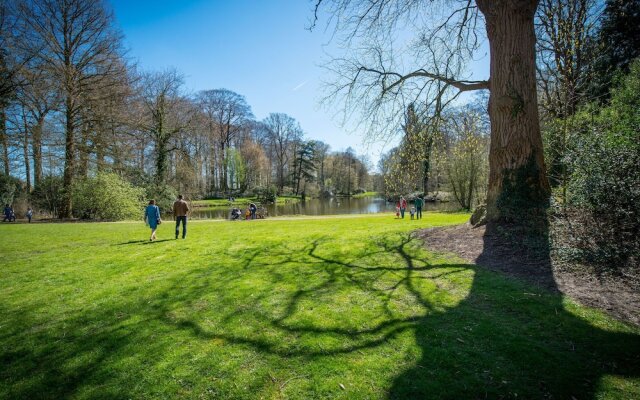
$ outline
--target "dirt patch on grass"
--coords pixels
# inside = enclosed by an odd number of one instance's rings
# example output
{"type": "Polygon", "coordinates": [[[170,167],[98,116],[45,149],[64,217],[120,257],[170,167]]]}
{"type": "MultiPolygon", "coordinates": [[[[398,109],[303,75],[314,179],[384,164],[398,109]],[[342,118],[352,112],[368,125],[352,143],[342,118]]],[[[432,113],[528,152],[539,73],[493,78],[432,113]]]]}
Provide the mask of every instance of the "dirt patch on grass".
{"type": "Polygon", "coordinates": [[[640,291],[635,285],[618,278],[598,276],[582,269],[557,266],[552,262],[548,251],[540,251],[540,246],[527,246],[524,238],[512,237],[507,241],[500,234],[491,232],[484,226],[474,228],[469,224],[450,227],[438,227],[418,231],[417,235],[424,241],[429,250],[454,253],[470,262],[526,281],[551,291],[563,293],[584,305],[601,309],[617,318],[640,326],[640,291]]]}

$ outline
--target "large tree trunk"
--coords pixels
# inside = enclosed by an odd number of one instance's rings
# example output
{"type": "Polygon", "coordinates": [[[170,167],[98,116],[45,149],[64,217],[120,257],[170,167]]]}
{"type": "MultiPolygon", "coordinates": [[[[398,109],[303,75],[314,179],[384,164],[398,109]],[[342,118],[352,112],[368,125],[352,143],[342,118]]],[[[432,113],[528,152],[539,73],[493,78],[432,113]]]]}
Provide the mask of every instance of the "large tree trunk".
{"type": "Polygon", "coordinates": [[[98,123],[94,138],[94,147],[96,154],[96,163],[97,171],[100,172],[104,171],[105,167],[105,153],[107,150],[107,146],[105,142],[106,132],[108,128],[110,132],[110,138],[115,138],[115,131],[113,123],[109,122],[110,127],[106,128],[104,123],[98,123]]]}
{"type": "Polygon", "coordinates": [[[32,148],[34,171],[34,186],[37,187],[41,183],[42,179],[43,172],[42,153],[42,133],[44,122],[44,116],[40,118],[39,117],[32,131],[32,148]]]}
{"type": "Polygon", "coordinates": [[[66,133],[65,131],[65,160],[63,178],[63,183],[64,193],[61,208],[59,215],[60,218],[70,218],[72,215],[72,189],[75,170],[75,143],[74,108],[73,101],[69,95],[65,102],[66,133]]]}
{"type": "Polygon", "coordinates": [[[220,154],[220,159],[221,167],[220,165],[221,177],[220,175],[221,181],[221,188],[228,197],[230,196],[228,188],[228,163],[226,151],[227,151],[226,145],[225,141],[221,141],[220,144],[221,153],[220,154]]]}
{"type": "Polygon", "coordinates": [[[168,152],[167,148],[168,144],[167,139],[162,137],[157,141],[156,150],[156,184],[164,184],[166,179],[168,159],[168,152]]]}
{"type": "Polygon", "coordinates": [[[433,136],[429,134],[429,138],[428,138],[424,148],[423,163],[423,183],[422,181],[423,191],[424,195],[427,195],[428,191],[428,187],[430,170],[430,161],[431,151],[433,144],[433,136]]]}
{"type": "Polygon", "coordinates": [[[81,133],[80,146],[78,146],[79,158],[77,169],[77,176],[81,178],[87,178],[89,170],[89,160],[91,151],[90,140],[90,134],[91,126],[87,122],[82,125],[81,133]]]}
{"type": "Polygon", "coordinates": [[[23,137],[23,153],[25,169],[26,185],[27,193],[31,193],[32,188],[31,175],[30,161],[29,148],[29,125],[27,121],[26,115],[23,113],[22,117],[23,121],[24,136],[23,137]]]}
{"type": "Polygon", "coordinates": [[[490,88],[489,111],[491,126],[491,142],[489,158],[490,170],[486,221],[500,221],[523,222],[543,216],[549,200],[550,189],[545,170],[538,112],[536,86],[534,17],[538,0],[477,0],[478,5],[485,18],[490,47],[490,88]]]}
{"type": "Polygon", "coordinates": [[[0,146],[2,146],[2,152],[3,150],[2,158],[3,156],[4,174],[9,176],[10,172],[9,151],[8,139],[6,132],[6,114],[4,105],[0,105],[1,109],[0,110],[0,146]]]}

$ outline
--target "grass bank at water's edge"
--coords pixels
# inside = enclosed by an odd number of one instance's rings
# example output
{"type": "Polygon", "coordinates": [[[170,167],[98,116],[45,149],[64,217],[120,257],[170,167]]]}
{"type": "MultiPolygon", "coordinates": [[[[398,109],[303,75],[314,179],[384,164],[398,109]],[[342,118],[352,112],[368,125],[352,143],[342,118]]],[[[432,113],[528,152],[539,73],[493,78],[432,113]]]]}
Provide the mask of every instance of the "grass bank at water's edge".
{"type": "Polygon", "coordinates": [[[373,192],[368,192],[358,193],[351,196],[353,198],[358,198],[373,197],[377,197],[379,196],[379,192],[375,192],[371,191],[373,192]]]}
{"type": "MultiPolygon", "coordinates": [[[[240,198],[234,198],[234,202],[227,199],[218,199],[196,200],[191,202],[192,205],[200,210],[209,209],[224,208],[235,207],[244,208],[250,203],[260,204],[260,201],[254,197],[244,197],[240,198]]],[[[276,199],[276,204],[283,204],[302,201],[300,197],[292,196],[278,196],[276,199]]]]}
{"type": "Polygon", "coordinates": [[[0,399],[52,398],[218,398],[229,399],[282,398],[304,399],[317,398],[369,399],[402,398],[640,398],[640,331],[560,297],[466,263],[454,257],[429,253],[410,233],[418,227],[463,223],[468,214],[429,214],[421,221],[397,220],[392,217],[371,216],[237,222],[201,222],[190,224],[187,240],[174,240],[171,221],[160,226],[158,242],[147,242],[148,231],[142,223],[0,225],[0,399]]]}

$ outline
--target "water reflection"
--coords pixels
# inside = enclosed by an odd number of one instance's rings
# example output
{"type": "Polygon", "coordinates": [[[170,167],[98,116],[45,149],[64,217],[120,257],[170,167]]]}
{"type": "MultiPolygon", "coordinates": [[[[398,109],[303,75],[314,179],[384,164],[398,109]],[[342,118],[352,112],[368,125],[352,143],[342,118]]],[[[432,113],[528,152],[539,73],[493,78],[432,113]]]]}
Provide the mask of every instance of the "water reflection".
{"type": "MultiPolygon", "coordinates": [[[[269,217],[280,216],[303,215],[311,215],[315,216],[322,215],[353,214],[395,213],[395,204],[382,198],[367,197],[365,198],[341,198],[319,199],[310,199],[303,202],[291,202],[286,204],[268,205],[266,207],[269,217]]],[[[192,213],[192,218],[199,219],[228,219],[232,207],[201,210],[195,209],[192,213]]],[[[452,211],[456,209],[456,202],[450,202],[444,203],[440,202],[434,203],[426,203],[423,211],[452,211]]],[[[246,209],[247,205],[239,205],[242,210],[246,209]]]]}

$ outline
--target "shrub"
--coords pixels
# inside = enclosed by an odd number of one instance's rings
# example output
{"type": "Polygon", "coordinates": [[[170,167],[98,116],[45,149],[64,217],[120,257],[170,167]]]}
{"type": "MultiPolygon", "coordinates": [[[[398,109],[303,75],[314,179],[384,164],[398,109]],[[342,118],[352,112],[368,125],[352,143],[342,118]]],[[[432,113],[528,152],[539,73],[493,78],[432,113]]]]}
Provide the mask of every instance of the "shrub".
{"type": "Polygon", "coordinates": [[[19,179],[0,173],[0,202],[3,208],[5,204],[13,204],[16,197],[19,197],[23,190],[21,181],[19,179]]]}
{"type": "Polygon", "coordinates": [[[277,188],[273,185],[268,187],[262,188],[256,188],[255,192],[259,202],[266,203],[275,203],[277,198],[277,188]]]}
{"type": "Polygon", "coordinates": [[[45,176],[37,186],[36,186],[31,194],[31,200],[35,207],[50,214],[54,217],[58,217],[58,213],[62,206],[63,202],[63,177],[59,176],[45,176]]]}
{"type": "Polygon", "coordinates": [[[99,173],[97,176],[88,178],[77,183],[74,187],[73,197],[74,211],[74,215],[84,219],[117,220],[135,219],[141,218],[142,212],[144,191],[142,189],[135,187],[115,173],[99,173]]]}
{"type": "Polygon", "coordinates": [[[575,118],[575,127],[565,160],[570,173],[567,190],[567,206],[561,214],[561,221],[556,225],[561,228],[556,238],[558,242],[558,254],[564,258],[594,264],[612,270],[620,270],[626,266],[633,266],[640,258],[640,183],[640,81],[640,59],[632,65],[630,74],[620,81],[620,86],[612,91],[613,95],[610,105],[601,109],[595,108],[585,108],[575,118]]]}

